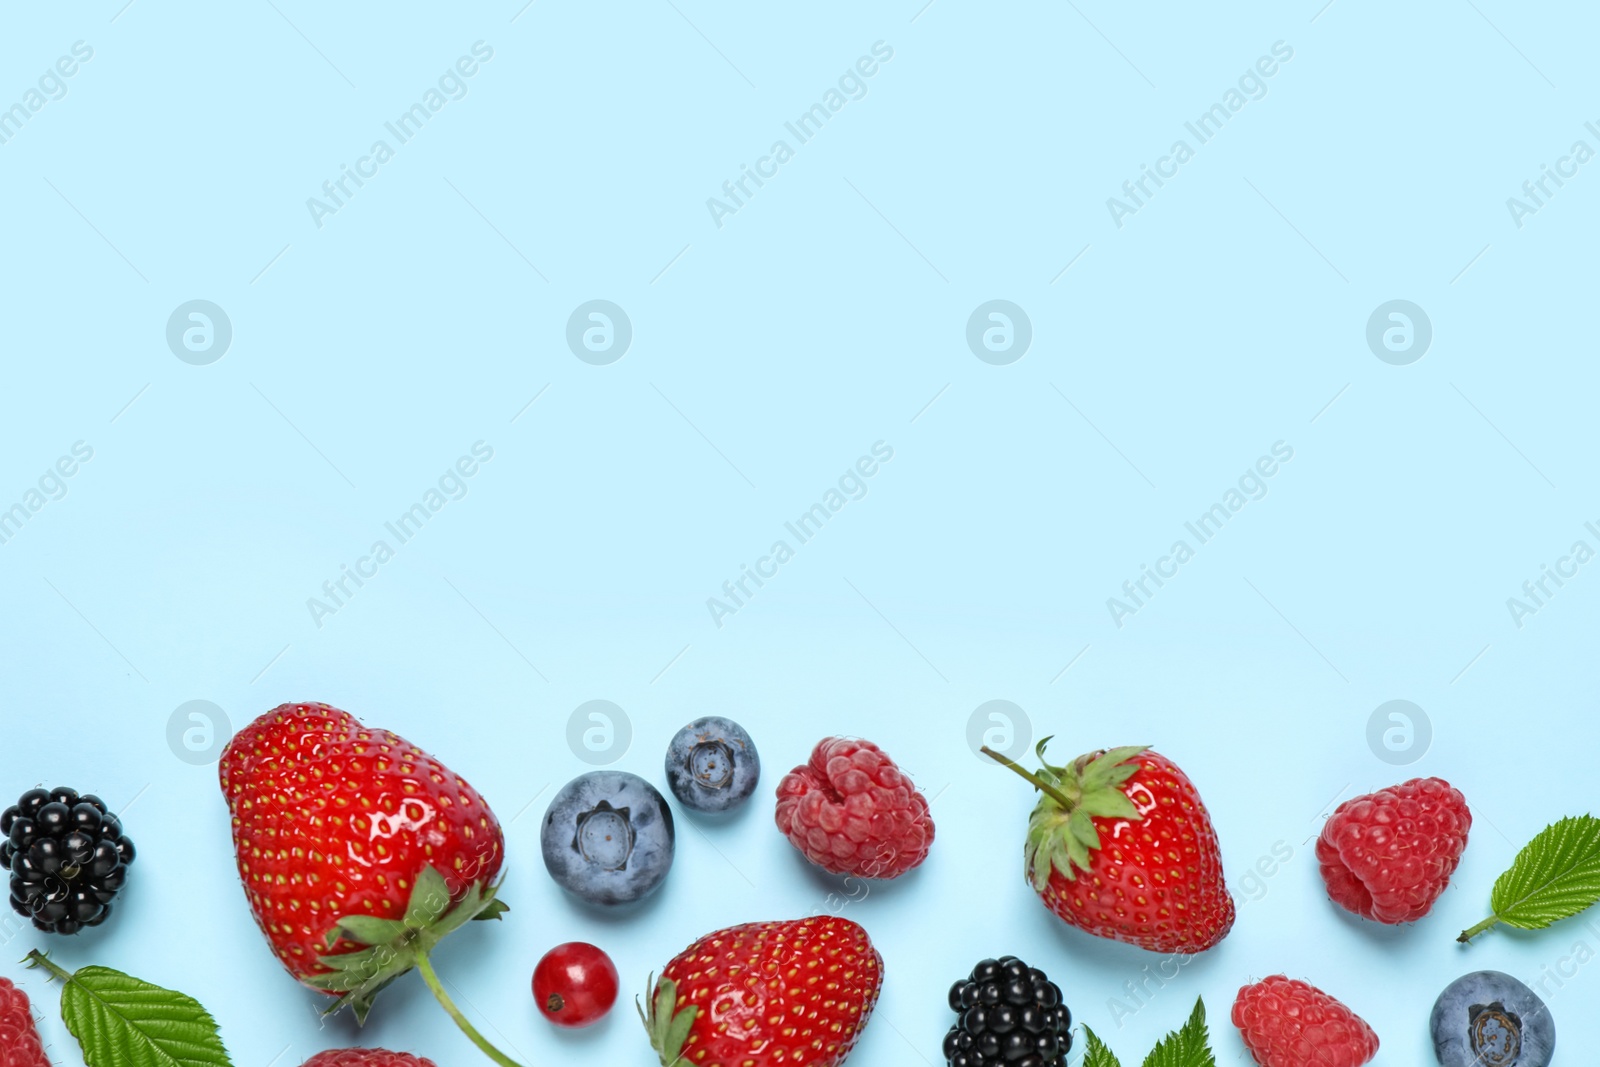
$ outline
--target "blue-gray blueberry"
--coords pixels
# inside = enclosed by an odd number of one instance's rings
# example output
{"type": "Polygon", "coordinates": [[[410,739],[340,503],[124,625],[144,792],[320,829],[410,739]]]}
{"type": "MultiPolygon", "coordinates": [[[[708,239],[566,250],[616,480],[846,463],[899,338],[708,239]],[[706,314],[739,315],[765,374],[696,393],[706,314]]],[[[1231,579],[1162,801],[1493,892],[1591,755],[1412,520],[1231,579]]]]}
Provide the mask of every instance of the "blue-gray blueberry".
{"type": "Polygon", "coordinates": [[[671,793],[688,809],[703,812],[724,812],[739,806],[753,794],[760,777],[760,763],[757,750],[748,733],[737,723],[723,717],[709,716],[692,721],[674,736],[666,752],[665,771],[671,793]]]}
{"type": "Polygon", "coordinates": [[[1528,986],[1504,972],[1487,970],[1470,973],[1449,984],[1438,998],[1429,1021],[1437,1058],[1442,1067],[1549,1067],[1555,1044],[1555,1025],[1546,1005],[1528,986]]]}
{"type": "Polygon", "coordinates": [[[586,773],[568,783],[555,797],[547,810],[541,833],[542,852],[547,869],[555,881],[587,902],[604,905],[624,904],[641,899],[658,888],[672,867],[675,845],[673,816],[663,796],[643,778],[622,771],[603,770],[586,773]]]}

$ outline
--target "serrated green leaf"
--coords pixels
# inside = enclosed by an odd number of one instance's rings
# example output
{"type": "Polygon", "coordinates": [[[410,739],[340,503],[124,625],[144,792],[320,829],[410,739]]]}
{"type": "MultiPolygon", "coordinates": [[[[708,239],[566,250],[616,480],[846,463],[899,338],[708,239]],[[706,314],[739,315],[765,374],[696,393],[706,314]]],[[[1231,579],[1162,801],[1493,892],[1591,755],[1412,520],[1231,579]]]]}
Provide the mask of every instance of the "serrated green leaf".
{"type": "Polygon", "coordinates": [[[1497,879],[1491,895],[1493,919],[1521,929],[1540,929],[1579,913],[1600,900],[1600,819],[1587,815],[1562,819],[1540,832],[1517,856],[1511,868],[1497,879]]]}
{"type": "Polygon", "coordinates": [[[91,966],[80,969],[65,983],[62,996],[62,1017],[69,1031],[80,1042],[87,1067],[232,1067],[213,1018],[198,1002],[183,994],[160,987],[111,969],[91,966]]]}
{"type": "Polygon", "coordinates": [[[1085,1024],[1084,1031],[1087,1048],[1081,1067],[1121,1067],[1120,1063],[1115,1056],[1091,1029],[1085,1024]]]}
{"type": "Polygon", "coordinates": [[[1214,1057],[1209,1047],[1205,1011],[1203,1000],[1198,999],[1190,1017],[1180,1030],[1167,1035],[1145,1059],[1143,1067],[1216,1067],[1214,1057]]]}

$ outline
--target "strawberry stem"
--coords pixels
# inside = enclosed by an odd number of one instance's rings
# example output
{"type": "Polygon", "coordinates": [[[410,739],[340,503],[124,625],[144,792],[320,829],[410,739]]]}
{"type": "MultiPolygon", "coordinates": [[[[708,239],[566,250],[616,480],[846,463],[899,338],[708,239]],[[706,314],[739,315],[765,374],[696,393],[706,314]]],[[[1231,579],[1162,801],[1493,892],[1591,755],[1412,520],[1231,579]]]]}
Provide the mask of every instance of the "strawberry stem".
{"type": "Polygon", "coordinates": [[[416,967],[427,986],[461,1031],[482,1051],[491,1059],[502,1067],[522,1067],[517,1062],[504,1055],[475,1029],[453,1002],[444,989],[426,953],[419,951],[416,955],[416,967]]]}
{"type": "Polygon", "coordinates": [[[1060,790],[1018,764],[1004,755],[984,745],[979,751],[1005,766],[1029,782],[1039,791],[1051,797],[1065,809],[1070,811],[1076,806],[1075,802],[1060,790]]]}
{"type": "Polygon", "coordinates": [[[1474,926],[1462,932],[1457,939],[1462,944],[1468,943],[1471,939],[1497,925],[1501,921],[1498,917],[1492,915],[1474,926]]]}

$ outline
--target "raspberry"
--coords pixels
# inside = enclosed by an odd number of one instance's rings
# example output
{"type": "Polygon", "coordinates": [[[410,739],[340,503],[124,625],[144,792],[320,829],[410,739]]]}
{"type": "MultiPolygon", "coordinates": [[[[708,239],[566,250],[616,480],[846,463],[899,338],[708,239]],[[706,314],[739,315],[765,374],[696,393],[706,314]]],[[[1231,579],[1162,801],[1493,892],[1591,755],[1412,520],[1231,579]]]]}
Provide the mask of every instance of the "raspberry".
{"type": "Polygon", "coordinates": [[[1410,922],[1424,917],[1447,886],[1465,848],[1472,819],[1463,795],[1440,778],[1417,779],[1342,803],[1324,826],[1315,849],[1331,899],[1357,915],[1387,924],[1410,922]]]}
{"type": "Polygon", "coordinates": [[[301,1067],[437,1067],[432,1061],[403,1053],[397,1053],[382,1049],[353,1049],[331,1050],[318,1053],[304,1063],[301,1067]]]}
{"type": "Polygon", "coordinates": [[[926,799],[880,748],[860,739],[828,738],[818,743],[808,763],[786,774],[777,789],[776,821],[779,828],[810,862],[832,873],[884,879],[898,877],[924,861],[935,835],[926,799]]]}
{"type": "Polygon", "coordinates": [[[27,995],[7,979],[0,978],[0,1067],[51,1067],[34,1022],[27,995]]]}
{"type": "Polygon", "coordinates": [[[1243,1041],[1260,1067],[1358,1067],[1371,1061],[1379,1047],[1379,1039],[1369,1026],[1339,1001],[1307,983],[1277,975],[1240,989],[1232,1010],[1232,1021],[1240,1030],[1243,1041]]]}

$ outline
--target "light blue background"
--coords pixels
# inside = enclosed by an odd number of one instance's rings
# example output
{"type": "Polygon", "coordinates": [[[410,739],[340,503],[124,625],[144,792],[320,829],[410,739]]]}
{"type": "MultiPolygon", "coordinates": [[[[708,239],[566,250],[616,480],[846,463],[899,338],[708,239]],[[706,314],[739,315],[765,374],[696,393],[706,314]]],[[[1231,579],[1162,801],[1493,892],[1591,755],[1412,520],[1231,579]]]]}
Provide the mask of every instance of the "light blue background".
{"type": "MultiPolygon", "coordinates": [[[[186,700],[215,701],[238,726],[283,700],[322,699],[417,740],[479,786],[507,824],[510,917],[458,936],[437,962],[486,1031],[526,1064],[653,1062],[628,1003],[592,1033],[557,1034],[535,1016],[527,985],[536,958],[559,940],[592,939],[612,952],[631,991],[691,939],[724,923],[811,913],[840,886],[808,869],[771,826],[771,786],[826,733],[870,736],[936,797],[937,844],[923,869],[846,906],[887,957],[885,995],[853,1064],[935,1063],[946,1026],[945,989],[981,956],[1015,951],[1059,980],[1075,1013],[1133,1064],[1204,994],[1221,1063],[1243,1054],[1227,1012],[1242,982],[1285,970],[1341,996],[1381,1033],[1381,1064],[1429,1063],[1425,1017],[1438,990],[1464,970],[1497,966],[1533,982],[1600,934],[1575,922],[1535,936],[1495,932],[1463,951],[1452,938],[1484,914],[1491,882],[1537,829],[1594,803],[1596,587],[1591,565],[1518,628],[1505,602],[1600,519],[1594,456],[1593,240],[1600,175],[1592,163],[1518,229],[1505,203],[1599,119],[1592,12],[1483,0],[1394,7],[1360,0],[1159,12],[1087,0],[1072,5],[537,3],[355,11],[282,0],[218,8],[117,0],[76,9],[0,9],[0,104],[10,104],[80,39],[95,55],[0,151],[4,223],[0,506],[10,506],[80,439],[95,455],[0,551],[0,793],[66,781],[121,806],[143,853],[116,921],[54,948],[64,965],[109,964],[202,997],[241,1067],[289,1066],[355,1035],[346,1019],[319,1030],[313,998],[281,973],[254,928],[235,876],[214,768],[183,763],[167,745],[168,717],[186,700]],[[1110,1000],[1159,958],[1067,931],[1028,894],[1019,869],[1028,790],[967,749],[968,716],[987,699],[1014,700],[1062,758],[1101,745],[1151,742],[1185,766],[1212,807],[1233,884],[1282,841],[1294,855],[1244,904],[1234,934],[1118,1024],[1110,1000]],[[677,868],[662,892],[633,914],[596,915],[558,892],[538,861],[537,822],[555,788],[587,767],[566,745],[568,715],[590,698],[625,708],[634,740],[614,765],[658,780],[666,739],[696,714],[730,714],[750,728],[768,764],[759,798],[731,825],[682,819],[677,868]],[[1455,886],[1422,924],[1393,930],[1351,919],[1325,901],[1310,844],[1333,801],[1417,774],[1445,775],[1469,797],[1477,822],[1455,886]],[[895,458],[737,614],[715,627],[705,603],[880,439],[895,458]],[[321,230],[305,204],[481,39],[495,58],[321,230]],[[1295,456],[1139,613],[1116,627],[1105,605],[1278,440],[1295,456]],[[315,625],[306,604],[478,440],[495,458],[335,615],[315,625]],[[705,205],[880,39],[894,58],[720,230],[705,205]],[[1295,55],[1122,229],[1105,205],[1279,40],[1295,55]],[[635,338],[619,363],[582,363],[563,340],[572,309],[597,297],[625,307],[635,338]],[[191,298],[223,306],[235,336],[220,362],[192,367],[166,348],[167,316],[191,298]],[[1390,698],[1416,701],[1432,721],[1432,746],[1408,767],[1383,763],[1367,745],[1368,716],[1390,698]],[[966,348],[967,316],[991,298],[1025,308],[1034,340],[1020,362],[993,367],[966,348]],[[1367,317],[1391,298],[1417,302],[1435,330],[1424,359],[1392,367],[1366,347],[1367,317]]],[[[424,1053],[447,1067],[481,1061],[410,979],[386,994],[361,1040],[424,1053]]],[[[1582,968],[1550,999],[1566,1064],[1600,1039],[1600,976],[1582,968]]],[[[39,1000],[57,1059],[79,1062],[40,978],[1,962],[39,1000]]],[[[6,961],[43,942],[29,931],[5,944],[6,961]]]]}

